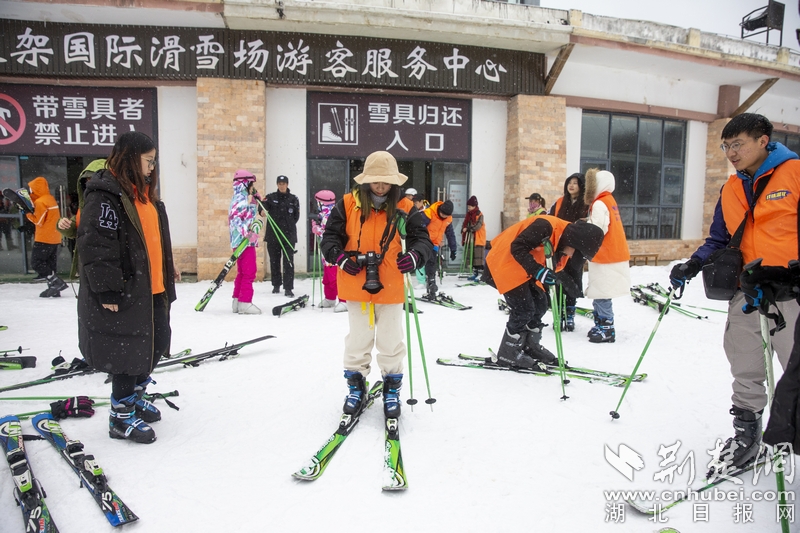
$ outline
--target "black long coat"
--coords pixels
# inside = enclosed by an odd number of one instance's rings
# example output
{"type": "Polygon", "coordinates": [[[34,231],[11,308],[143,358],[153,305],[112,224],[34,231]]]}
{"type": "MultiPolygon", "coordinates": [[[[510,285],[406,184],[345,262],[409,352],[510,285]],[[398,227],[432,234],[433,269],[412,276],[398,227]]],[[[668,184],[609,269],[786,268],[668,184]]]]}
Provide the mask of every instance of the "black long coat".
{"type": "MultiPolygon", "coordinates": [[[[297,234],[296,225],[299,219],[300,211],[299,199],[288,190],[285,194],[278,191],[268,194],[264,200],[263,204],[272,219],[274,219],[281,231],[292,244],[297,243],[297,234]]],[[[265,241],[270,242],[270,241],[277,242],[278,237],[273,231],[271,224],[266,223],[265,241]]]]}
{"type": "MultiPolygon", "coordinates": [[[[79,346],[86,361],[96,370],[113,374],[141,375],[152,371],[154,356],[153,300],[149,261],[140,221],[134,204],[122,191],[117,181],[109,171],[101,170],[88,181],[77,236],[77,247],[80,265],[80,286],[78,298],[79,346]],[[118,312],[113,312],[103,308],[102,304],[118,304],[118,312]]],[[[168,220],[163,202],[156,202],[161,232],[164,283],[169,303],[175,301],[174,270],[168,220]]]]}

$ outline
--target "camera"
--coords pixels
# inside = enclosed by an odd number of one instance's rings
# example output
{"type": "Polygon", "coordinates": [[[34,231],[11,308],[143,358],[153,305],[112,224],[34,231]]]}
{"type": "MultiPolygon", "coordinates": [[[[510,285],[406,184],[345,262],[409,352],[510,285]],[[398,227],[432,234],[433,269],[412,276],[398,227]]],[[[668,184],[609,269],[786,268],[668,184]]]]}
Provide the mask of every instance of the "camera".
{"type": "Polygon", "coordinates": [[[366,280],[362,288],[364,290],[371,294],[375,294],[379,292],[384,288],[379,278],[379,272],[378,268],[382,260],[382,255],[371,251],[364,253],[355,257],[357,264],[366,270],[366,280]]]}

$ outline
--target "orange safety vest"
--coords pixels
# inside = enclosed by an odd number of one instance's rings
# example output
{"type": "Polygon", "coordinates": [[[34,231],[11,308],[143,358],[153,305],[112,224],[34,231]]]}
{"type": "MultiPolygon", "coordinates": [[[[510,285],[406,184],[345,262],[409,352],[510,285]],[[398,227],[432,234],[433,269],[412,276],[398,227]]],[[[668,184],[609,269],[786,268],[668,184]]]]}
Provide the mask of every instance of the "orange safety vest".
{"type": "MultiPolygon", "coordinates": [[[[763,258],[763,265],[787,267],[790,260],[798,258],[798,230],[797,207],[800,200],[800,160],[789,160],[756,178],[755,184],[771,175],[767,186],[757,200],[754,210],[755,221],[749,214],[746,223],[740,248],[742,252],[745,265],[756,258],[763,258]]],[[[721,202],[723,218],[729,234],[733,235],[741,223],[749,208],[742,180],[735,175],[731,175],[721,191],[721,202]]]]}
{"type": "Polygon", "coordinates": [[[452,224],[452,216],[449,216],[443,219],[438,216],[438,207],[444,203],[442,201],[438,201],[431,205],[431,206],[424,210],[425,215],[431,220],[427,228],[430,239],[434,246],[441,246],[445,231],[448,225],[452,224]]]}
{"type": "MultiPolygon", "coordinates": [[[[535,221],[541,219],[547,220],[551,225],[553,230],[550,240],[554,252],[557,248],[560,238],[564,230],[570,223],[554,216],[546,215],[539,215],[529,217],[511,226],[496,237],[492,239],[492,248],[487,256],[486,261],[499,293],[503,294],[529,281],[533,276],[527,272],[511,253],[512,242],[531,224],[535,221]]],[[[529,252],[536,262],[543,266],[547,265],[543,246],[538,246],[529,252]]],[[[563,256],[554,270],[561,271],[566,265],[568,258],[563,256]]]]}
{"type": "MultiPolygon", "coordinates": [[[[350,301],[371,302],[375,304],[400,304],[405,301],[404,286],[404,279],[397,267],[397,255],[402,252],[400,235],[398,231],[390,242],[384,257],[378,268],[379,278],[384,288],[376,294],[371,294],[361,288],[366,280],[366,269],[362,268],[361,272],[355,276],[345,273],[339,268],[337,274],[337,283],[340,299],[350,301]]],[[[385,210],[373,211],[362,227],[361,220],[361,205],[351,192],[343,197],[346,220],[346,234],[348,239],[344,252],[357,252],[361,254],[371,251],[381,253],[380,242],[387,224],[387,215],[385,210]]]]}
{"type": "Polygon", "coordinates": [[[474,243],[475,246],[485,246],[486,242],[486,229],[485,218],[482,212],[479,218],[482,222],[480,229],[477,230],[474,235],[475,242],[474,243]]]}
{"type": "Polygon", "coordinates": [[[604,237],[602,244],[599,250],[592,260],[593,263],[606,264],[617,263],[630,260],[630,254],[617,204],[610,192],[603,192],[597,197],[595,201],[600,201],[605,204],[608,209],[610,216],[610,220],[608,230],[604,237]]]}
{"type": "Polygon", "coordinates": [[[407,213],[414,207],[413,201],[404,196],[397,202],[397,207],[407,213]]]}

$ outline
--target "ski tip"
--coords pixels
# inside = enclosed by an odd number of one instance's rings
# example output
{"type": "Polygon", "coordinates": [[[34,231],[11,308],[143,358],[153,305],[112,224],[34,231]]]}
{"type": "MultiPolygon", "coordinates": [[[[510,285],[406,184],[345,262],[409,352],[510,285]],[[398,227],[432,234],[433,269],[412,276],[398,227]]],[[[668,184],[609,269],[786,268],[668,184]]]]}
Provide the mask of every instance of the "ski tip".
{"type": "Polygon", "coordinates": [[[655,514],[655,508],[653,507],[649,508],[645,505],[639,502],[635,501],[631,499],[625,499],[625,502],[635,511],[639,513],[647,515],[651,515],[655,514]]]}

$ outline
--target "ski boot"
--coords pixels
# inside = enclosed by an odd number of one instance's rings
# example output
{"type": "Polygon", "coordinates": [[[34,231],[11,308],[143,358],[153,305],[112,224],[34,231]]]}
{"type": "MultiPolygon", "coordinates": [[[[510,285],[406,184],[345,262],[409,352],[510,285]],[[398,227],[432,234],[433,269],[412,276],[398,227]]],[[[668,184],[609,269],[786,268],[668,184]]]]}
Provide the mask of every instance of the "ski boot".
{"type": "Polygon", "coordinates": [[[134,390],[137,397],[135,405],[136,413],[137,416],[147,423],[153,423],[161,420],[161,412],[154,404],[144,398],[147,386],[151,383],[155,383],[150,376],[146,380],[136,385],[134,390]]]}
{"type": "Polygon", "coordinates": [[[534,360],[539,361],[547,365],[558,366],[558,360],[556,356],[540,344],[542,336],[542,323],[533,328],[526,326],[527,336],[524,347],[525,353],[533,358],[534,360]]]}
{"type": "Polygon", "coordinates": [[[386,418],[398,418],[401,413],[401,402],[399,397],[402,381],[403,374],[388,374],[384,376],[383,391],[384,413],[386,418]]]}
{"type": "Polygon", "coordinates": [[[112,395],[109,422],[109,436],[114,439],[126,439],[134,442],[146,444],[153,443],[156,439],[156,435],[152,428],[136,415],[136,403],[138,398],[136,394],[134,394],[117,401],[112,395]]]}
{"type": "Polygon", "coordinates": [[[320,308],[334,308],[336,305],[336,300],[334,299],[330,299],[324,298],[320,303],[320,308]]]}
{"type": "Polygon", "coordinates": [[[613,318],[609,318],[595,317],[596,326],[591,329],[588,336],[591,343],[611,343],[615,342],[615,335],[614,322],[613,318]]]}
{"type": "Polygon", "coordinates": [[[576,306],[565,306],[566,313],[565,313],[562,325],[562,331],[573,332],[575,328],[575,324],[574,317],[575,319],[576,306]]]}
{"type": "Polygon", "coordinates": [[[255,305],[251,302],[239,302],[238,310],[237,313],[243,315],[258,315],[263,312],[255,305]]]}
{"type": "Polygon", "coordinates": [[[60,297],[60,292],[68,288],[68,285],[59,277],[55,274],[52,274],[46,278],[48,288],[40,294],[40,297],[46,298],[53,297],[60,297]]]}
{"type": "Polygon", "coordinates": [[[431,279],[426,282],[426,289],[427,291],[423,298],[430,301],[434,301],[438,299],[437,298],[438,287],[435,282],[435,279],[431,279]]]}
{"type": "Polygon", "coordinates": [[[343,410],[344,414],[354,415],[361,412],[367,392],[364,376],[358,371],[345,370],[344,376],[347,380],[349,391],[344,403],[343,410]]]}
{"type": "Polygon", "coordinates": [[[733,406],[729,412],[734,416],[733,425],[736,433],[734,437],[728,438],[710,470],[707,477],[722,474],[748,465],[755,460],[761,447],[762,435],[762,411],[754,412],[733,406]]]}
{"type": "Polygon", "coordinates": [[[500,347],[497,353],[497,365],[515,368],[523,368],[530,369],[536,366],[536,361],[524,352],[528,331],[526,330],[518,334],[511,334],[506,327],[500,347]]]}
{"type": "Polygon", "coordinates": [[[239,301],[237,298],[233,298],[232,301],[232,312],[235,314],[237,314],[239,310],[239,301]]]}

